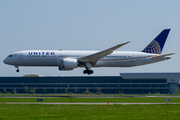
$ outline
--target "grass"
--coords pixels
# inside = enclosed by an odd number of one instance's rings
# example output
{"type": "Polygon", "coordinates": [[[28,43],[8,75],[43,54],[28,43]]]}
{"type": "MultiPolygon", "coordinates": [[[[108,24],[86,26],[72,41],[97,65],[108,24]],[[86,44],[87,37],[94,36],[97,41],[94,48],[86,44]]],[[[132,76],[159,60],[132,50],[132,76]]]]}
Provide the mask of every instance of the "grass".
{"type": "MultiPolygon", "coordinates": [[[[143,98],[132,98],[126,97],[124,98],[72,98],[72,101],[71,102],[79,103],[83,102],[84,103],[165,103],[164,99],[166,98],[151,97],[143,98]]],[[[36,102],[37,100],[37,98],[13,98],[15,97],[9,98],[2,97],[0,98],[0,102],[1,104],[4,100],[6,103],[11,102],[36,102]]],[[[70,102],[69,99],[70,98],[44,98],[44,102],[70,102]]],[[[171,102],[174,103],[180,103],[180,98],[171,98],[171,102]]]]}
{"type": "Polygon", "coordinates": [[[162,105],[56,105],[30,104],[26,105],[10,104],[0,104],[0,119],[14,119],[12,120],[26,119],[47,120],[45,119],[52,120],[79,120],[83,119],[88,120],[102,120],[100,119],[107,120],[126,120],[131,119],[138,120],[136,119],[147,120],[179,120],[180,118],[180,106],[179,104],[175,105],[170,104],[162,105]]]}

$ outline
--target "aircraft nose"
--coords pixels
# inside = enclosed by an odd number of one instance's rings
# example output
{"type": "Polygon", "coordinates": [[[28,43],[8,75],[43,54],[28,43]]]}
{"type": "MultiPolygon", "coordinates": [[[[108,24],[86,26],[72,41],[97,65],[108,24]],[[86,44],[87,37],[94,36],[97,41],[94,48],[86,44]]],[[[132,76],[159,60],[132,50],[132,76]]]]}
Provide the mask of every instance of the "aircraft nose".
{"type": "Polygon", "coordinates": [[[5,64],[8,64],[6,57],[3,61],[5,64]]]}

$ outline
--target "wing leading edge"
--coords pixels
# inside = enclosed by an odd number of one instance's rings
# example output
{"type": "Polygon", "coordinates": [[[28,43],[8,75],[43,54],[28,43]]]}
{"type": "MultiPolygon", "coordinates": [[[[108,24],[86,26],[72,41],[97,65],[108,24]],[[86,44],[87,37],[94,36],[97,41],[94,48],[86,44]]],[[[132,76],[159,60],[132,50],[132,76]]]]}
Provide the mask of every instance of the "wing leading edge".
{"type": "Polygon", "coordinates": [[[77,60],[81,62],[90,63],[92,65],[96,65],[96,64],[98,61],[99,60],[104,57],[112,53],[112,52],[120,47],[121,47],[126,44],[130,42],[131,41],[124,43],[123,44],[119,44],[115,46],[110,48],[96,53],[83,57],[82,57],[77,60]]]}

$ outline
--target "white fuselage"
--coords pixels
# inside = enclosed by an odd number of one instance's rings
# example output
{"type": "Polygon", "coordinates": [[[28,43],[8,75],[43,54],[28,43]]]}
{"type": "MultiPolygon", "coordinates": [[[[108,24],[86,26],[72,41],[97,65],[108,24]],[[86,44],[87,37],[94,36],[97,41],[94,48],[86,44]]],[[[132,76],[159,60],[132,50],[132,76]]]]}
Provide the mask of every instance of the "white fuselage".
{"type": "MultiPolygon", "coordinates": [[[[4,63],[11,65],[18,66],[60,66],[61,59],[69,58],[74,59],[76,59],[93,54],[99,52],[97,51],[77,51],[51,50],[25,50],[27,51],[22,51],[16,52],[10,55],[6,58],[5,57],[4,63]]],[[[162,57],[158,59],[153,59],[153,56],[161,56],[158,54],[154,54],[141,52],[127,51],[114,51],[113,53],[99,60],[96,65],[92,66],[93,67],[130,67],[135,66],[148,64],[161,61],[164,60],[169,59],[169,57],[162,57]]],[[[80,67],[85,67],[83,66],[77,66],[80,67]]]]}

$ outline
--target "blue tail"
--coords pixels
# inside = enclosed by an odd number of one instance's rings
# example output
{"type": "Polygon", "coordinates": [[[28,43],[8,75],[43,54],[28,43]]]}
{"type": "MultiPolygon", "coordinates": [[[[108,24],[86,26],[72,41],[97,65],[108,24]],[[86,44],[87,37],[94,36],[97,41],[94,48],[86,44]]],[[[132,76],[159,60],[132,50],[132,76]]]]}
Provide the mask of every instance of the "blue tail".
{"type": "Polygon", "coordinates": [[[151,53],[157,54],[161,54],[162,51],[165,43],[168,35],[170,31],[170,29],[166,29],[162,31],[146,48],[143,49],[145,50],[142,50],[142,52],[151,53]]]}

